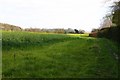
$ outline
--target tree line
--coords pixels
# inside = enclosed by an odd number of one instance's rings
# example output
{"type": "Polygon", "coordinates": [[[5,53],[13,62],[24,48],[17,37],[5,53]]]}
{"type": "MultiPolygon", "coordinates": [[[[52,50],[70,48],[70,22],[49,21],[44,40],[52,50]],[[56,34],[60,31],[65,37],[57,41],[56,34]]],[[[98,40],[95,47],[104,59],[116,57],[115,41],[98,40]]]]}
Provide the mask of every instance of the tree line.
{"type": "Polygon", "coordinates": [[[5,23],[0,23],[0,28],[1,30],[10,31],[22,31],[35,32],[49,33],[55,33],[66,34],[70,33],[75,34],[83,34],[86,32],[84,30],[80,29],[81,30],[69,28],[68,29],[58,28],[51,29],[41,28],[43,29],[37,28],[28,28],[22,29],[22,28],[18,26],[12,25],[5,23]]]}

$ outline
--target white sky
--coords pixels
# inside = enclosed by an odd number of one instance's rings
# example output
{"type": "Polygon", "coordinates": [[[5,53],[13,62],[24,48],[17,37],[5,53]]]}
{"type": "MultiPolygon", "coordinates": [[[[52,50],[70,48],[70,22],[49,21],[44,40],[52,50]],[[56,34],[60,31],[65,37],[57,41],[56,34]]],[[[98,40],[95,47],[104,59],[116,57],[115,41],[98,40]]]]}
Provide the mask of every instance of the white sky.
{"type": "Polygon", "coordinates": [[[83,29],[86,31],[91,31],[93,27],[94,28],[98,28],[102,19],[105,15],[107,10],[107,8],[103,3],[104,0],[0,0],[0,22],[12,24],[19,26],[23,28],[33,27],[38,28],[36,27],[43,28],[71,28],[75,29],[75,28],[79,29],[83,29]]]}

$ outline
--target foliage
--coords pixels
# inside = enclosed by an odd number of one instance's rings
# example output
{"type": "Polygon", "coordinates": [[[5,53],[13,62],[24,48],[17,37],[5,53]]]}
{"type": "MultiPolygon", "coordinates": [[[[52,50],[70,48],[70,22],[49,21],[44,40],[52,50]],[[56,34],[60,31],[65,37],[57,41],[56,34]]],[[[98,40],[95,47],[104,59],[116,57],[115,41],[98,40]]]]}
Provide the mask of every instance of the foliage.
{"type": "Polygon", "coordinates": [[[98,29],[93,28],[91,32],[98,32],[100,30],[98,29]]]}
{"type": "Polygon", "coordinates": [[[22,29],[21,27],[9,24],[4,23],[0,23],[0,30],[9,31],[20,31],[33,32],[46,33],[55,33],[62,34],[71,33],[75,33],[80,34],[78,33],[83,34],[86,32],[84,30],[80,30],[78,31],[77,29],[67,28],[69,29],[59,28],[48,29],[44,28],[43,29],[39,28],[28,28],[22,29]]]}
{"type": "Polygon", "coordinates": [[[105,28],[101,29],[97,34],[99,35],[96,37],[102,37],[107,38],[120,43],[120,36],[119,38],[120,34],[120,27],[111,27],[109,28],[105,28]]]}
{"type": "Polygon", "coordinates": [[[42,33],[40,32],[44,33],[42,32],[47,33],[55,33],[64,34],[65,32],[65,30],[60,28],[52,29],[46,29],[34,28],[26,28],[25,31],[34,32],[38,32],[42,33]]]}
{"type": "Polygon", "coordinates": [[[89,37],[97,37],[98,32],[91,32],[89,35],[89,37]]]}
{"type": "Polygon", "coordinates": [[[85,32],[85,31],[80,29],[79,32],[80,34],[84,34],[85,32]]]}
{"type": "Polygon", "coordinates": [[[21,27],[17,26],[4,23],[0,23],[0,30],[13,31],[21,31],[23,29],[21,27]]]}
{"type": "Polygon", "coordinates": [[[112,22],[116,24],[118,28],[119,26],[120,28],[120,1],[116,2],[113,3],[116,5],[112,6],[113,8],[113,15],[112,22]]]}
{"type": "Polygon", "coordinates": [[[113,3],[115,4],[111,6],[113,9],[111,13],[113,14],[111,15],[109,14],[104,17],[104,20],[102,24],[101,25],[100,29],[97,29],[99,30],[95,32],[95,30],[92,30],[92,31],[89,36],[93,37],[97,37],[106,38],[117,42],[120,43],[120,37],[119,39],[120,33],[120,1],[116,2],[113,3]],[[112,20],[112,25],[111,23],[112,20]]]}
{"type": "Polygon", "coordinates": [[[80,32],[76,29],[74,29],[75,33],[79,33],[80,32]]]}

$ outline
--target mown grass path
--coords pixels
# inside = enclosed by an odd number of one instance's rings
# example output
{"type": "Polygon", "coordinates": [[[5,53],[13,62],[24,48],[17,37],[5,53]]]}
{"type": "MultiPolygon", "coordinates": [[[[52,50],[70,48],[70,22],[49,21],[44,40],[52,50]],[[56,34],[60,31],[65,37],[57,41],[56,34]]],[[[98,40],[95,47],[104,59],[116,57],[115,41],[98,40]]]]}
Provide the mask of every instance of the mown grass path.
{"type": "MultiPolygon", "coordinates": [[[[13,78],[107,78],[105,77],[112,78],[117,78],[118,76],[118,62],[110,52],[109,50],[112,49],[112,50],[115,54],[117,50],[117,48],[114,43],[108,40],[104,39],[99,39],[87,37],[80,37],[80,35],[74,37],[74,35],[65,37],[66,35],[65,36],[60,38],[61,35],[57,35],[57,38],[54,33],[54,35],[48,35],[48,33],[46,37],[43,38],[45,39],[42,43],[42,44],[37,42],[39,42],[40,38],[36,38],[35,37],[36,41],[32,38],[28,39],[31,41],[29,41],[32,45],[27,46],[23,48],[21,47],[22,45],[18,46],[20,47],[14,47],[14,45],[16,46],[16,43],[12,45],[13,48],[9,47],[11,46],[6,46],[9,43],[9,45],[11,45],[10,43],[4,39],[3,39],[5,43],[3,45],[3,77],[6,78],[6,77],[13,78]],[[112,46],[106,47],[105,44],[107,45],[108,44],[112,46]],[[36,46],[36,42],[39,43],[36,46]],[[49,39],[48,36],[51,36],[49,39]],[[11,49],[6,49],[9,48],[11,49]],[[35,45],[34,43],[35,41],[35,45]]],[[[7,37],[7,40],[10,40],[14,38],[8,39],[7,37]]],[[[26,42],[24,41],[23,41],[24,43],[26,42]]]]}

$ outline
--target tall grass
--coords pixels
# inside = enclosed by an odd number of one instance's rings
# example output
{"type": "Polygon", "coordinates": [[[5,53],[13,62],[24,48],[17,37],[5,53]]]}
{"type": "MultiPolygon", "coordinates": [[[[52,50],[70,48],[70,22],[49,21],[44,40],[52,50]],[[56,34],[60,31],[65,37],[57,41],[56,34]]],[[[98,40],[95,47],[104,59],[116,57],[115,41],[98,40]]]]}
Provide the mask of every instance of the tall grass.
{"type": "Polygon", "coordinates": [[[20,48],[18,49],[23,48],[29,47],[32,46],[30,47],[36,46],[40,46],[48,44],[52,43],[51,44],[56,42],[63,41],[67,39],[73,39],[69,37],[71,36],[69,36],[60,34],[48,34],[44,33],[42,34],[38,33],[26,32],[4,32],[2,33],[3,35],[2,41],[4,46],[3,47],[3,51],[4,49],[7,50],[11,50],[13,48],[20,48]]]}
{"type": "Polygon", "coordinates": [[[116,53],[117,49],[116,45],[112,42],[106,39],[99,39],[88,37],[83,37],[71,35],[55,34],[41,34],[37,33],[19,32],[3,32],[3,54],[2,58],[3,64],[3,78],[117,78],[118,76],[118,62],[113,54],[114,53],[116,53]]]}

